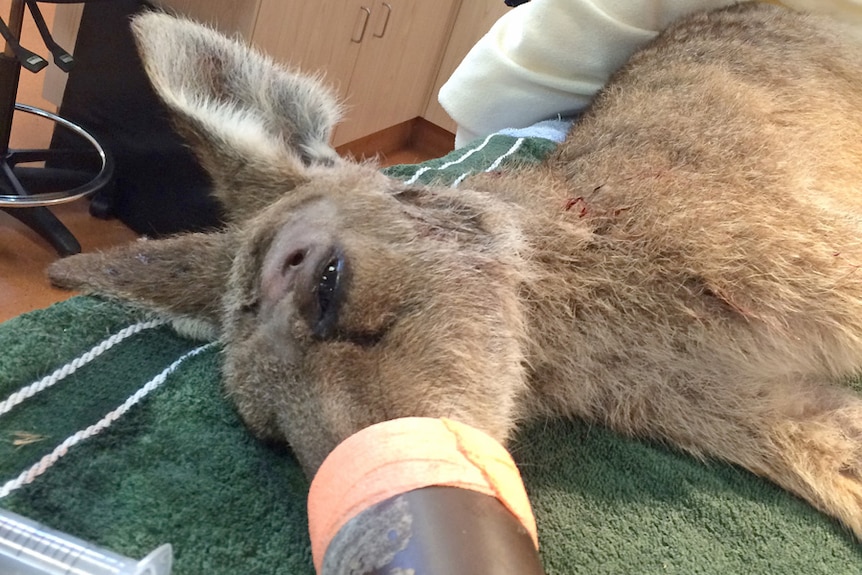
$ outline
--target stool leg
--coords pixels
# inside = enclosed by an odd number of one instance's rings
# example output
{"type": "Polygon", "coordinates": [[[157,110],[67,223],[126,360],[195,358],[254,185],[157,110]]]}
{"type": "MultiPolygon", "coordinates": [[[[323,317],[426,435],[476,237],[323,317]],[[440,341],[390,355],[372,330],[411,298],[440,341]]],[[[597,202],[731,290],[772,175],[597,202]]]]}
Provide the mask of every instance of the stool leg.
{"type": "Polygon", "coordinates": [[[0,151],[0,155],[5,155],[8,148],[12,125],[12,121],[14,112],[20,73],[20,64],[14,56],[9,56],[5,54],[0,54],[0,107],[0,151]]]}
{"type": "MultiPolygon", "coordinates": [[[[68,229],[47,207],[31,207],[29,208],[0,208],[32,229],[48,242],[58,253],[62,257],[77,254],[82,250],[80,244],[68,229]]],[[[5,159],[0,159],[0,174],[18,195],[27,195],[22,185],[5,159]]]]}
{"type": "Polygon", "coordinates": [[[35,24],[46,46],[53,55],[55,64],[64,72],[69,72],[74,64],[74,59],[68,52],[56,43],[53,38],[41,12],[35,0],[26,0],[26,4],[30,11],[35,24]]]}
{"type": "Polygon", "coordinates": [[[79,243],[67,228],[46,207],[33,207],[31,208],[0,208],[29,227],[43,238],[63,257],[80,253],[81,247],[79,243]]]}
{"type": "Polygon", "coordinates": [[[7,44],[13,51],[23,67],[32,72],[38,72],[48,66],[47,60],[18,44],[17,40],[5,23],[0,18],[0,36],[5,40],[7,44]]]}

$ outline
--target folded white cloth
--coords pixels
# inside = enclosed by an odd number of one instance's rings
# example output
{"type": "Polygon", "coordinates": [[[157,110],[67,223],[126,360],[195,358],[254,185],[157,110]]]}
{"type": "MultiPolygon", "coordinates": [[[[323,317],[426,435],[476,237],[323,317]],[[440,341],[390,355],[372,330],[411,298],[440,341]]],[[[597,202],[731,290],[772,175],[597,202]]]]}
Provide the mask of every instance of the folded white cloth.
{"type": "MultiPolygon", "coordinates": [[[[439,92],[440,103],[457,124],[456,146],[506,128],[522,128],[548,118],[571,115],[583,109],[615,70],[670,22],[690,12],[733,4],[738,0],[533,0],[505,14],[474,47],[439,92]]],[[[794,8],[834,14],[844,19],[862,21],[862,0],[785,0],[785,4],[794,8]]]]}

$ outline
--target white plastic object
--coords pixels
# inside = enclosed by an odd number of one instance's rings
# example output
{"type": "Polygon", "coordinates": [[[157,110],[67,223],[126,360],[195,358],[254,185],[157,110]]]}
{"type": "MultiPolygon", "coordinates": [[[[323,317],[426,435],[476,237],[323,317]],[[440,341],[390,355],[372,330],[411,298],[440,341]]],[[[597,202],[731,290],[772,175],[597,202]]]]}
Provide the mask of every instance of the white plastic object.
{"type": "Polygon", "coordinates": [[[36,522],[6,510],[0,509],[0,572],[4,575],[170,575],[172,566],[172,549],[169,543],[161,546],[139,561],[128,558],[58,531],[46,527],[36,522]]]}

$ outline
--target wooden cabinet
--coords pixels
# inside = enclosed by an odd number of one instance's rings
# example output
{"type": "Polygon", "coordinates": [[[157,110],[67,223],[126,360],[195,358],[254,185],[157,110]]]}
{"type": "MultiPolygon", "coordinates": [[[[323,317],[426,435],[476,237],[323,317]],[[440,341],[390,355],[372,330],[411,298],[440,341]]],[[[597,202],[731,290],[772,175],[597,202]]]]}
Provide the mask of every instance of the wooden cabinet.
{"type": "Polygon", "coordinates": [[[229,35],[238,35],[247,41],[251,38],[254,28],[260,0],[150,0],[156,5],[162,8],[198,21],[206,23],[229,35]]]}
{"type": "Polygon", "coordinates": [[[260,49],[282,63],[307,73],[319,73],[327,83],[336,89],[342,99],[346,97],[352,76],[366,30],[367,22],[371,15],[367,0],[351,0],[306,2],[291,0],[262,0],[252,41],[260,49]]]}
{"type": "Polygon", "coordinates": [[[457,0],[323,0],[315,2],[291,0],[262,0],[252,41],[260,48],[280,61],[309,72],[321,71],[328,83],[335,87],[346,106],[345,118],[334,133],[334,144],[339,145],[420,116],[424,111],[456,12],[457,0]]]}
{"type": "MultiPolygon", "coordinates": [[[[155,0],[158,5],[179,14],[209,23],[224,32],[246,39],[277,60],[307,72],[318,72],[335,88],[346,107],[345,118],[335,131],[334,145],[341,145],[422,116],[454,133],[455,125],[437,103],[437,92],[470,48],[507,9],[502,0],[236,0],[155,0]]],[[[72,46],[82,5],[58,4],[54,33],[72,46]]],[[[49,91],[59,104],[65,79],[64,74],[49,91]]]]}

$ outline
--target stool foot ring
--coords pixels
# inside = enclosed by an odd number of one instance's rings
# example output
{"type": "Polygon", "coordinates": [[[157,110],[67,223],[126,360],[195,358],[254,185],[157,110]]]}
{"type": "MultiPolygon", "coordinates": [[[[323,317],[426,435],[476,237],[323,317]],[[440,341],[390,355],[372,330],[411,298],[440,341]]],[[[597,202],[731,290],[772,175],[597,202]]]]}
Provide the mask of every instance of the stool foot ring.
{"type": "Polygon", "coordinates": [[[12,185],[13,194],[5,195],[0,195],[0,208],[26,208],[40,206],[49,206],[69,202],[90,195],[103,187],[111,180],[113,173],[113,163],[110,157],[96,139],[85,130],[76,124],[57,115],[38,108],[21,104],[15,104],[16,110],[42,117],[52,121],[75,133],[89,143],[99,158],[100,164],[99,171],[86,183],[65,191],[38,193],[28,193],[19,183],[12,172],[13,162],[18,163],[25,161],[27,156],[33,156],[41,152],[37,150],[28,150],[17,153],[13,150],[9,150],[0,160],[4,179],[12,185]]]}

